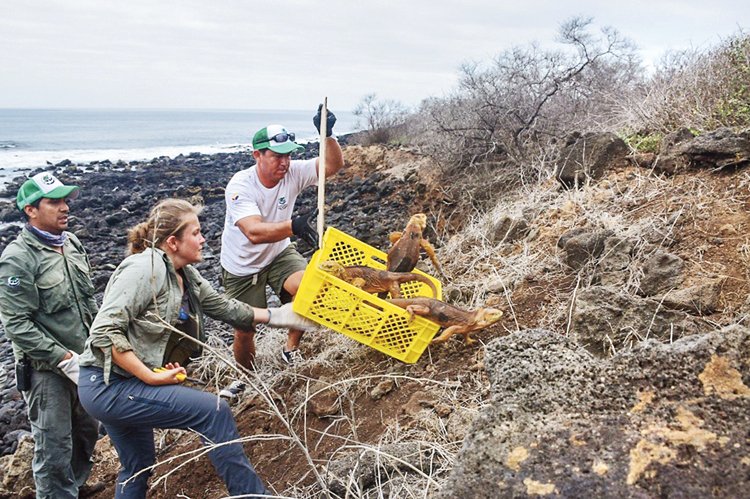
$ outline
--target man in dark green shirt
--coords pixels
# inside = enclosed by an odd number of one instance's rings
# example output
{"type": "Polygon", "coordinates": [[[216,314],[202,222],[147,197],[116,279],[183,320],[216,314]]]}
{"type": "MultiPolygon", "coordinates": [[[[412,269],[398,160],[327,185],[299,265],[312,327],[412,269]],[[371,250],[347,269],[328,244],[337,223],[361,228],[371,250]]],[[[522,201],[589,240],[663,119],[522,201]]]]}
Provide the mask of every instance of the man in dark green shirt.
{"type": "Polygon", "coordinates": [[[64,185],[49,172],[41,172],[23,183],[17,194],[17,206],[26,216],[27,224],[17,238],[7,246],[0,257],[0,313],[6,336],[11,340],[17,363],[30,365],[28,383],[23,392],[35,443],[35,451],[32,465],[38,498],[76,498],[86,490],[84,486],[92,467],[91,459],[98,434],[98,422],[83,410],[77,396],[78,356],[83,350],[90,326],[97,311],[88,258],[80,241],[71,233],[67,232],[69,209],[67,200],[78,196],[78,187],[64,185]]]}

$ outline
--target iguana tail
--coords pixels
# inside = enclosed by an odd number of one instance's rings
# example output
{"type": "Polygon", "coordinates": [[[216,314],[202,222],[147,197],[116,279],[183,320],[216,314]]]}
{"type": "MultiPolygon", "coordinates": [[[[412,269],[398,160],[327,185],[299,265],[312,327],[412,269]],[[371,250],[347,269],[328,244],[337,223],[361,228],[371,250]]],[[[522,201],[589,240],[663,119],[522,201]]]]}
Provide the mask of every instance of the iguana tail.
{"type": "Polygon", "coordinates": [[[428,278],[422,275],[414,273],[408,273],[408,279],[404,279],[404,282],[415,281],[421,282],[429,286],[433,294],[432,298],[437,298],[437,293],[438,295],[437,289],[433,282],[428,278]]]}

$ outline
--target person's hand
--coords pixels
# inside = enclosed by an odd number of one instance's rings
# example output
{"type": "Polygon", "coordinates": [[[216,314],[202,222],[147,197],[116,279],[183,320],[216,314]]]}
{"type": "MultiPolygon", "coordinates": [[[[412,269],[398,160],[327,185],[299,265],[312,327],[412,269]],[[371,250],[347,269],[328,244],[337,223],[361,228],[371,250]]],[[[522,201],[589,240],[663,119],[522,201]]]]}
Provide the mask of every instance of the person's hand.
{"type": "Polygon", "coordinates": [[[186,372],[185,368],[180,366],[176,361],[175,363],[168,363],[163,367],[158,367],[153,369],[154,374],[149,384],[154,385],[163,385],[180,383],[186,380],[186,372]]]}
{"type": "MultiPolygon", "coordinates": [[[[336,121],[336,116],[329,110],[327,110],[327,117],[326,121],[327,127],[326,136],[329,137],[332,135],[332,129],[336,121]]],[[[319,134],[320,134],[321,117],[323,104],[320,104],[317,113],[313,118],[313,122],[319,134]]]]}
{"type": "Polygon", "coordinates": [[[313,221],[318,213],[317,207],[306,214],[296,217],[292,219],[292,231],[294,235],[304,241],[314,249],[318,248],[319,235],[313,225],[313,221]]]}
{"type": "Polygon", "coordinates": [[[292,303],[287,303],[277,308],[268,308],[269,318],[267,324],[272,327],[287,328],[302,330],[314,329],[318,325],[310,320],[296,313],[292,309],[292,303]]]}
{"type": "MultiPolygon", "coordinates": [[[[78,385],[79,375],[79,358],[77,353],[73,352],[68,352],[71,354],[69,358],[64,358],[57,366],[63,373],[67,377],[77,385],[78,385]]],[[[68,356],[66,353],[66,357],[68,356]]]]}

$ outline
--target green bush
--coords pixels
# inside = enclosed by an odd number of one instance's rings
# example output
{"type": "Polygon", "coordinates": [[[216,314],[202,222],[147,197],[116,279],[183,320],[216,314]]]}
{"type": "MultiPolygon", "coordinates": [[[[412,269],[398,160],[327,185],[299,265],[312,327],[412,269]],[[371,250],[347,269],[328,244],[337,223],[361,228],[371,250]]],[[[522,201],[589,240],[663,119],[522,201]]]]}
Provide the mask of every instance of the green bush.
{"type": "Polygon", "coordinates": [[[624,136],[623,139],[634,151],[641,153],[657,153],[663,137],[662,133],[656,133],[638,132],[624,136]]]}
{"type": "Polygon", "coordinates": [[[720,54],[720,58],[724,59],[723,64],[728,70],[727,93],[719,98],[717,105],[717,122],[729,124],[727,125],[744,127],[750,125],[750,36],[731,38],[720,54]]]}

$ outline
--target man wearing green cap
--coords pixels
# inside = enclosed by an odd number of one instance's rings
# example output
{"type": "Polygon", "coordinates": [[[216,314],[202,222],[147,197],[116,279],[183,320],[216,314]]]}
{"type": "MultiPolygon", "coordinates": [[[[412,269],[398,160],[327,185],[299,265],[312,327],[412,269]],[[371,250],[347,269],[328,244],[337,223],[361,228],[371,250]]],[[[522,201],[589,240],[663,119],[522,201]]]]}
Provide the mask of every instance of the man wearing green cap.
{"type": "Polygon", "coordinates": [[[49,172],[42,172],[25,181],[17,193],[17,206],[25,215],[27,223],[17,238],[7,246],[0,257],[0,313],[6,336],[11,340],[17,364],[17,386],[25,398],[35,446],[32,465],[37,498],[81,498],[94,490],[85,484],[92,467],[91,458],[98,435],[98,422],[86,413],[80,404],[77,393],[78,373],[78,354],[83,351],[89,328],[97,311],[88,258],[80,241],[71,233],[67,232],[69,212],[68,200],[78,196],[78,187],[65,185],[49,172]]]}
{"type": "MultiPolygon", "coordinates": [[[[317,233],[313,227],[315,210],[293,219],[292,214],[297,196],[306,187],[317,185],[318,177],[319,159],[291,160],[291,153],[305,149],[294,142],[295,136],[280,125],[270,125],[256,132],[253,138],[253,156],[257,164],[235,174],[228,184],[225,193],[227,207],[222,241],[221,260],[224,284],[227,295],[257,307],[266,307],[265,287],[267,283],[283,302],[291,302],[297,291],[307,262],[291,244],[290,239],[293,235],[304,240],[313,246],[317,245],[317,233]]],[[[236,361],[247,368],[251,367],[255,356],[254,331],[235,331],[233,350],[236,361]]],[[[329,111],[327,121],[327,135],[326,176],[333,175],[343,167],[344,161],[340,146],[332,135],[332,128],[337,118],[329,111]]],[[[291,364],[298,356],[297,348],[303,331],[290,330],[281,358],[291,364]]],[[[320,131],[321,108],[312,120],[320,131]]]]}

